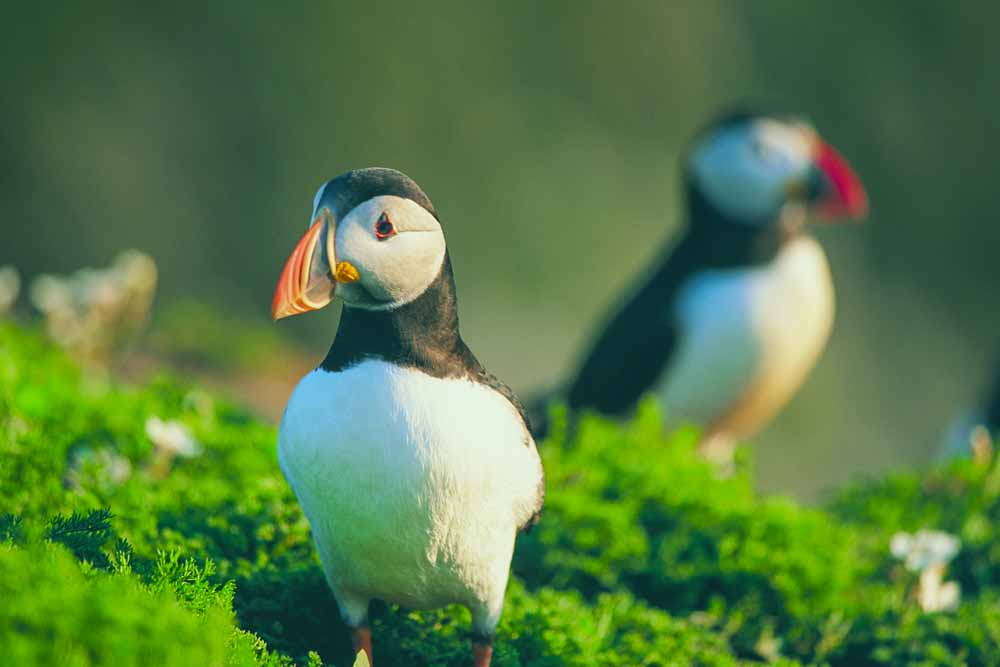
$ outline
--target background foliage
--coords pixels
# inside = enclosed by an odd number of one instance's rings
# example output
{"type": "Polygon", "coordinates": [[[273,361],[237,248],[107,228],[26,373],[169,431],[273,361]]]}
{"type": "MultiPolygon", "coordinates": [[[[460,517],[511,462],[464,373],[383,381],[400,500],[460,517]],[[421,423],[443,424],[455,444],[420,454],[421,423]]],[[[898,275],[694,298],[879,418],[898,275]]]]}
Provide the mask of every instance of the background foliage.
{"type": "MultiPolygon", "coordinates": [[[[926,474],[904,473],[853,485],[816,509],[754,492],[751,463],[744,452],[735,476],[723,480],[694,454],[692,432],[662,436],[656,409],[648,404],[628,427],[590,418],[570,441],[559,430],[541,446],[548,477],[548,500],[541,524],[520,539],[494,663],[501,667],[728,665],[751,663],[852,665],[1000,665],[1000,556],[996,531],[1000,510],[1000,459],[966,461],[926,474]],[[915,577],[890,558],[888,544],[894,531],[941,528],[960,535],[965,545],[947,575],[963,585],[962,603],[954,613],[927,614],[913,600],[915,577]]],[[[351,664],[347,638],[313,551],[306,522],[276,464],[274,429],[205,391],[164,376],[132,389],[84,373],[35,333],[0,323],[0,643],[19,665],[290,665],[351,664]],[[202,455],[161,464],[145,431],[145,420],[153,416],[185,423],[202,446],[202,455]],[[129,463],[129,475],[114,474],[121,459],[129,463]]],[[[374,611],[374,631],[378,664],[458,667],[468,661],[468,615],[462,608],[417,613],[383,606],[374,611]]]]}
{"type": "MultiPolygon", "coordinates": [[[[839,290],[839,318],[831,347],[808,385],[760,442],[760,483],[808,495],[854,473],[927,458],[953,409],[977,390],[1000,323],[993,293],[1000,240],[992,159],[997,152],[1000,53],[992,33],[1000,7],[984,1],[891,0],[877,3],[711,0],[659,2],[477,2],[179,3],[155,7],[112,0],[94,3],[17,3],[7,9],[0,58],[9,65],[0,83],[0,217],[3,227],[0,264],[16,263],[26,275],[105,264],[123,247],[150,251],[160,265],[163,303],[194,297],[225,305],[250,323],[265,319],[275,276],[306,221],[309,203],[320,181],[352,167],[377,164],[399,167],[427,188],[442,213],[457,270],[466,337],[491,368],[523,393],[568,367],[596,319],[676,230],[678,165],[688,137],[722,107],[746,99],[806,113],[856,165],[868,186],[873,204],[870,225],[816,230],[829,250],[839,290]]],[[[334,329],[335,312],[281,324],[280,330],[309,343],[296,371],[321,357],[334,329]]],[[[295,371],[268,404],[279,410],[295,371]]]]}

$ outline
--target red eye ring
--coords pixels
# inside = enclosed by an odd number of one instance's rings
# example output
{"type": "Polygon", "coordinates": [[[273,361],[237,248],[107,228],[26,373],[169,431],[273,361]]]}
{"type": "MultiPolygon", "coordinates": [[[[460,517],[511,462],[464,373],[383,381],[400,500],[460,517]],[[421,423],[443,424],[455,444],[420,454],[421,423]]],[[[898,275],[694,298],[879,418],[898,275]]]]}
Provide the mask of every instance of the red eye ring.
{"type": "Polygon", "coordinates": [[[382,212],[376,222],[374,228],[375,237],[380,240],[384,240],[396,234],[397,233],[393,224],[389,219],[386,213],[382,212]]]}

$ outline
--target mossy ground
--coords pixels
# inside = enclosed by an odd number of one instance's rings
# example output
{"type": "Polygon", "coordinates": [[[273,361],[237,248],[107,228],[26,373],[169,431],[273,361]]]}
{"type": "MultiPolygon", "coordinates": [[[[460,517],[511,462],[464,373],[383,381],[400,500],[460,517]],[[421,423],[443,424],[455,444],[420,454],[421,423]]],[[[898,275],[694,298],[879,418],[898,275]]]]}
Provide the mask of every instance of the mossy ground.
{"type": "MultiPolygon", "coordinates": [[[[627,427],[587,418],[571,442],[557,434],[541,446],[549,482],[543,522],[520,540],[495,656],[497,667],[732,665],[750,662],[845,665],[1000,665],[1000,468],[996,463],[961,462],[926,474],[900,474],[851,486],[822,507],[804,507],[785,499],[757,495],[745,452],[734,477],[721,479],[695,456],[691,433],[661,434],[657,410],[647,405],[627,427]],[[962,537],[963,548],[948,574],[962,584],[962,605],[953,613],[925,614],[913,600],[914,577],[888,556],[892,533],[924,527],[946,530],[962,537]]],[[[21,665],[350,665],[352,660],[344,631],[314,554],[306,523],[275,462],[275,429],[197,388],[163,377],[135,389],[89,378],[32,332],[0,324],[0,639],[5,663],[21,665]],[[194,432],[204,452],[164,467],[143,430],[149,416],[180,420],[194,432]],[[124,480],[100,464],[110,456],[127,459],[132,474],[124,480]]],[[[382,605],[373,610],[377,665],[458,666],[468,661],[467,614],[460,608],[416,613],[382,605]]]]}

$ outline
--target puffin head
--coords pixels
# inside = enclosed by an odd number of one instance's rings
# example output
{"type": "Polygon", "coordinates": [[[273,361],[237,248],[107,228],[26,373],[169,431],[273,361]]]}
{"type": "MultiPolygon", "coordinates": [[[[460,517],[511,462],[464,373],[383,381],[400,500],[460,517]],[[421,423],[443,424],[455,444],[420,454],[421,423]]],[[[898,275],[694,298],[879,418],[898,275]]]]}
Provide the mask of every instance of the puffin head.
{"type": "MultiPolygon", "coordinates": [[[[785,218],[789,211],[810,211],[827,220],[862,219],[867,213],[867,195],[857,175],[840,153],[824,141],[809,122],[794,117],[737,112],[718,120],[701,133],[690,152],[686,167],[689,188],[695,190],[707,203],[727,220],[750,226],[768,225],[785,218]]],[[[790,216],[800,220],[802,215],[790,216]]]]}
{"type": "Polygon", "coordinates": [[[285,264],[273,298],[272,315],[275,320],[324,307],[338,295],[348,307],[370,310],[391,310],[415,300],[432,284],[440,273],[446,256],[445,238],[431,201],[414,181],[401,172],[384,168],[368,168],[351,171],[329,181],[320,187],[314,199],[310,225],[285,264]]]}

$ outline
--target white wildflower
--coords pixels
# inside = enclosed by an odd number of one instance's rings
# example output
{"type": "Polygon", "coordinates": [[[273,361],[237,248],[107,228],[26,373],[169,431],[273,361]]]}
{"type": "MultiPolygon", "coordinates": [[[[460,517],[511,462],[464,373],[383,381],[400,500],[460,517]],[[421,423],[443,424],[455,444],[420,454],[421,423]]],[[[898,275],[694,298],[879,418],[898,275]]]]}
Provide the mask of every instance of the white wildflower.
{"type": "Polygon", "coordinates": [[[0,318],[10,311],[17,299],[20,291],[21,281],[19,274],[15,267],[7,265],[0,268],[0,318]]]}
{"type": "Polygon", "coordinates": [[[157,450],[170,456],[195,457],[203,453],[200,445],[194,438],[189,429],[181,423],[174,420],[165,421],[155,416],[148,418],[145,424],[145,430],[147,435],[153,443],[157,450]]]}
{"type": "Polygon", "coordinates": [[[45,274],[36,277],[30,287],[30,299],[33,305],[42,313],[47,314],[62,310],[71,310],[73,306],[73,294],[68,280],[57,276],[45,274]]]}
{"type": "Polygon", "coordinates": [[[73,276],[74,297],[78,305],[83,308],[99,308],[109,310],[115,310],[125,297],[126,293],[124,288],[113,272],[109,271],[92,269],[82,269],[73,276]]]}
{"type": "Polygon", "coordinates": [[[945,566],[941,564],[936,564],[921,571],[917,593],[920,606],[926,612],[931,613],[935,612],[954,611],[959,605],[961,594],[960,584],[954,581],[943,581],[945,566]]]}
{"type": "Polygon", "coordinates": [[[958,582],[947,582],[943,580],[948,563],[957,555],[961,547],[961,543],[958,537],[941,531],[921,530],[912,535],[904,532],[893,535],[890,545],[890,551],[895,558],[903,561],[906,568],[914,572],[919,572],[919,581],[917,589],[917,599],[922,609],[927,612],[949,611],[957,608],[960,598],[960,588],[958,582]]]}
{"type": "Polygon", "coordinates": [[[904,532],[900,532],[894,535],[891,541],[890,548],[892,555],[899,560],[903,560],[907,569],[917,572],[936,564],[946,565],[953,559],[960,549],[961,545],[959,538],[941,531],[921,530],[913,535],[904,532]]]}
{"type": "Polygon", "coordinates": [[[129,250],[120,254],[108,269],[82,269],[69,276],[40,275],[32,284],[30,296],[35,307],[45,315],[47,332],[54,341],[86,360],[105,367],[111,359],[113,352],[120,351],[140,333],[146,324],[156,286],[157,275],[155,263],[151,257],[135,250],[129,250]]]}
{"type": "Polygon", "coordinates": [[[123,285],[131,292],[147,292],[155,289],[157,278],[157,270],[155,262],[151,257],[135,249],[131,249],[123,252],[116,257],[113,267],[123,285]]]}

